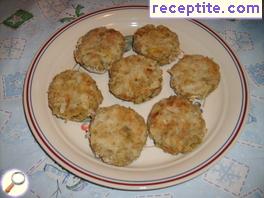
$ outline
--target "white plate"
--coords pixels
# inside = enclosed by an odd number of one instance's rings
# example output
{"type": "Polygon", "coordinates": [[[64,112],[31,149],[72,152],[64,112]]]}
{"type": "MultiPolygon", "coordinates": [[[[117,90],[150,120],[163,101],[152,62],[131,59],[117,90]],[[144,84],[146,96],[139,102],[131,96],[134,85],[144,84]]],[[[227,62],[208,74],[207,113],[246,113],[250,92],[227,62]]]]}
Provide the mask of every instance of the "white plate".
{"type": "MultiPolygon", "coordinates": [[[[193,20],[150,19],[147,8],[138,6],[136,7],[119,7],[96,12],[81,17],[57,31],[41,48],[34,59],[27,73],[24,86],[24,107],[27,120],[33,134],[40,145],[55,161],[74,174],[97,184],[120,189],[138,190],[155,189],[174,185],[192,178],[203,172],[220,158],[236,139],[246,118],[248,107],[248,90],[244,71],[236,57],[228,45],[214,32],[200,22],[193,20]],[[178,34],[182,50],[189,54],[202,54],[213,58],[221,67],[221,81],[219,87],[206,99],[203,115],[206,121],[208,131],[202,145],[194,151],[188,154],[175,156],[164,153],[161,149],[154,147],[152,141],[148,140],[147,144],[144,148],[140,158],[127,167],[116,167],[105,164],[94,157],[84,133],[81,129],[81,123],[65,122],[53,116],[48,106],[47,95],[48,86],[54,76],[65,69],[72,68],[75,64],[73,53],[78,38],[91,29],[100,26],[112,27],[120,31],[125,35],[132,35],[137,28],[149,23],[154,24],[162,24],[167,26],[178,34]]],[[[162,92],[156,97],[150,101],[139,105],[135,105],[120,100],[112,96],[108,90],[108,74],[90,74],[96,81],[104,96],[103,107],[116,103],[132,107],[146,119],[152,105],[161,99],[173,94],[172,90],[169,86],[169,75],[166,71],[170,68],[172,64],[162,67],[164,80],[162,92]]]]}

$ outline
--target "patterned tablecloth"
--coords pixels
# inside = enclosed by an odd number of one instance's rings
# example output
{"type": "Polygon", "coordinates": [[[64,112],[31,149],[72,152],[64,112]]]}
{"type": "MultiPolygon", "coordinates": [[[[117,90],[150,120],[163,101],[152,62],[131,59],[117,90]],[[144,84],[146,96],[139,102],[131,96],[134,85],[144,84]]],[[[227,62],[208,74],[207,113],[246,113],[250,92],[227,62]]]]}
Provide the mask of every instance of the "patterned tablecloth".
{"type": "MultiPolygon", "coordinates": [[[[161,198],[184,197],[222,197],[226,198],[231,197],[259,198],[264,196],[264,23],[260,20],[201,20],[206,24],[220,34],[238,55],[247,72],[250,92],[250,113],[245,127],[237,143],[219,162],[205,173],[185,183],[164,189],[152,191],[121,191],[103,187],[85,181],[69,173],[56,164],[49,158],[35,141],[27,125],[23,111],[22,98],[23,80],[33,57],[44,41],[59,28],[83,14],[109,7],[124,5],[146,5],[148,1],[130,0],[114,0],[110,1],[104,0],[97,1],[87,0],[0,0],[0,129],[0,176],[14,167],[28,173],[29,187],[24,197],[78,197],[101,198],[105,197],[112,198],[161,198]]],[[[0,197],[6,197],[5,193],[0,190],[0,197]]]]}

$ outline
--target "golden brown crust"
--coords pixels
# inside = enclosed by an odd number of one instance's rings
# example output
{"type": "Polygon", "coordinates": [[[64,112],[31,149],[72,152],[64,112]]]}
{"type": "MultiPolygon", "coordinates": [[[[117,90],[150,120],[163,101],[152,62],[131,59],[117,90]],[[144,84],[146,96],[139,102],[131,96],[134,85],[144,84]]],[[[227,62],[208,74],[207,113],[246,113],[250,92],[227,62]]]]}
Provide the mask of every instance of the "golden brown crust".
{"type": "Polygon", "coordinates": [[[132,55],[121,59],[113,64],[110,69],[109,72],[110,77],[109,82],[109,88],[111,92],[114,95],[119,98],[127,101],[131,101],[135,103],[141,103],[145,101],[149,100],[160,93],[162,86],[162,71],[156,63],[157,62],[143,56],[137,55],[132,55]]]}
{"type": "Polygon", "coordinates": [[[90,145],[96,156],[106,163],[117,166],[125,166],[129,164],[133,161],[138,158],[146,142],[147,136],[147,128],[144,119],[137,113],[133,110],[119,105],[112,105],[114,106],[99,108],[96,114],[91,123],[90,130],[90,145]]]}
{"type": "Polygon", "coordinates": [[[212,91],[216,89],[219,83],[220,79],[220,72],[219,65],[209,58],[201,55],[186,55],[168,71],[171,75],[171,86],[177,94],[179,94],[190,99],[198,98],[199,99],[203,99],[207,97],[212,91]]]}
{"type": "Polygon", "coordinates": [[[103,97],[99,89],[97,88],[96,83],[89,75],[82,72],[71,70],[66,70],[55,76],[49,86],[48,93],[48,103],[51,110],[54,115],[60,118],[67,120],[77,121],[81,121],[94,114],[97,109],[101,103],[103,99],[103,97]]]}
{"type": "Polygon", "coordinates": [[[185,153],[193,150],[201,143],[206,132],[206,128],[204,119],[202,117],[200,110],[198,106],[194,105],[188,100],[178,96],[172,96],[162,100],[155,104],[152,109],[149,115],[148,120],[148,128],[151,138],[153,139],[156,146],[171,154],[185,153]]]}
{"type": "Polygon", "coordinates": [[[99,27],[94,29],[93,29],[79,39],[74,53],[75,58],[76,62],[88,69],[89,71],[97,73],[103,73],[108,70],[111,64],[115,61],[119,60],[122,56],[124,52],[125,45],[125,41],[124,37],[120,32],[113,29],[108,29],[105,27],[99,27]]]}
{"type": "Polygon", "coordinates": [[[134,36],[133,47],[134,51],[140,54],[157,61],[160,65],[164,65],[172,62],[176,59],[180,52],[179,44],[179,40],[177,34],[173,32],[168,28],[162,25],[158,25],[156,28],[153,24],[149,24],[140,28],[135,32],[134,36]]]}

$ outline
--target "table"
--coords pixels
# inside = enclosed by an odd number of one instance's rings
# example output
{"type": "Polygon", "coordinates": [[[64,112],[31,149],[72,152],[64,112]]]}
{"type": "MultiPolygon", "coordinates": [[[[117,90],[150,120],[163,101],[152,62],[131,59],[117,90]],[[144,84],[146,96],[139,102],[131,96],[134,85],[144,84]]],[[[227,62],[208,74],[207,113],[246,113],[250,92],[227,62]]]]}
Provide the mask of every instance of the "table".
{"type": "MultiPolygon", "coordinates": [[[[12,1],[2,0],[0,4],[0,120],[0,173],[1,177],[9,170],[14,168],[19,169],[27,173],[29,187],[23,197],[55,197],[124,198],[163,198],[186,197],[222,197],[227,198],[235,197],[256,198],[264,197],[264,77],[264,22],[260,20],[200,20],[221,35],[237,54],[248,75],[250,95],[250,110],[247,122],[240,137],[232,149],[215,165],[203,174],[187,182],[172,187],[151,191],[124,191],[103,187],[83,180],[71,174],[51,160],[35,141],[26,122],[23,110],[22,99],[23,81],[27,70],[35,54],[45,40],[59,28],[83,14],[110,7],[125,5],[147,5],[148,1],[132,0],[95,1],[73,0],[17,0],[12,1]]],[[[0,197],[8,197],[2,190],[0,197]]]]}

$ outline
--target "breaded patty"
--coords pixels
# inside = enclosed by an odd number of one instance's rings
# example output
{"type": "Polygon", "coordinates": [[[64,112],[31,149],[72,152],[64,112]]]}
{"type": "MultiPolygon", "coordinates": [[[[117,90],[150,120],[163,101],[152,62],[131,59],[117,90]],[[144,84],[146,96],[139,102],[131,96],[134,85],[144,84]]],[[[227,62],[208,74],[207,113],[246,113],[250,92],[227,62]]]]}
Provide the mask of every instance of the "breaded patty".
{"type": "Polygon", "coordinates": [[[147,136],[147,128],[144,119],[137,113],[133,110],[119,105],[112,105],[114,106],[99,108],[90,125],[90,145],[92,149],[96,156],[100,158],[105,163],[117,166],[125,166],[129,164],[133,161],[138,158],[146,142],[147,136]]]}
{"type": "Polygon", "coordinates": [[[168,71],[171,75],[171,80],[170,82],[171,86],[177,94],[181,95],[190,99],[196,99],[194,98],[202,99],[206,98],[212,91],[216,89],[219,83],[220,79],[220,72],[219,65],[209,58],[201,55],[186,55],[168,71]]]}
{"type": "Polygon", "coordinates": [[[48,93],[48,103],[51,110],[54,115],[60,118],[67,120],[77,121],[81,121],[94,114],[97,109],[101,103],[103,99],[103,97],[100,91],[97,87],[96,83],[88,74],[78,71],[70,70],[66,70],[55,76],[49,86],[48,93]]]}
{"type": "Polygon", "coordinates": [[[125,38],[120,32],[113,29],[108,29],[105,27],[99,27],[94,29],[93,29],[79,39],[74,53],[75,58],[76,62],[83,66],[88,70],[92,72],[99,73],[103,73],[108,70],[111,64],[115,61],[119,60],[122,56],[124,52],[125,44],[125,38]]]}
{"type": "Polygon", "coordinates": [[[168,98],[163,99],[154,105],[149,115],[148,120],[148,128],[151,138],[153,139],[156,146],[171,154],[185,153],[193,150],[201,143],[206,132],[206,128],[204,119],[202,117],[201,112],[198,106],[192,104],[191,102],[184,98],[179,96],[172,96],[168,98]]]}
{"type": "Polygon", "coordinates": [[[127,101],[131,101],[135,103],[141,103],[145,101],[149,100],[160,93],[162,86],[162,71],[155,61],[140,55],[132,55],[127,57],[123,58],[116,62],[112,65],[109,71],[109,88],[112,94],[119,98],[127,101]]]}
{"type": "Polygon", "coordinates": [[[171,31],[170,29],[162,25],[158,25],[156,28],[153,24],[148,24],[138,29],[134,34],[133,48],[135,52],[157,61],[159,65],[164,65],[172,62],[176,59],[180,52],[179,41],[178,37],[176,33],[171,31]]]}

